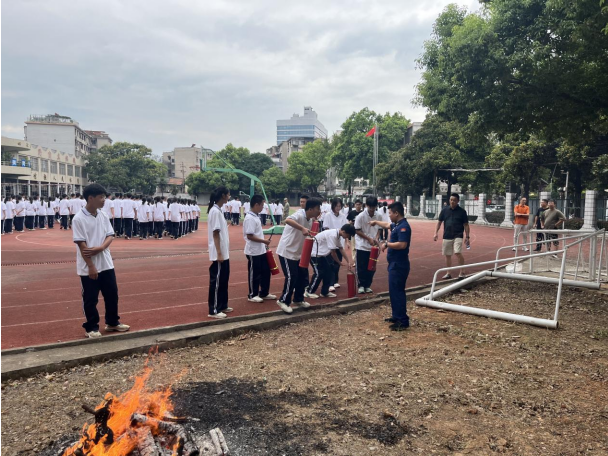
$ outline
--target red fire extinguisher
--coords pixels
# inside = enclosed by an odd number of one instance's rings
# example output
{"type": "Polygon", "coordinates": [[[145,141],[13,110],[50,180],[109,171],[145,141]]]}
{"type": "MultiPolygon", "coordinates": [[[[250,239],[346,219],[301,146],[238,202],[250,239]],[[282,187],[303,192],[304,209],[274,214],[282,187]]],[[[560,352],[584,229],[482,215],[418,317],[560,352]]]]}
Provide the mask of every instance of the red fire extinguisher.
{"type": "Polygon", "coordinates": [[[310,230],[310,235],[314,237],[315,235],[319,233],[320,229],[320,225],[318,221],[316,220],[314,220],[312,224],[312,226],[310,230]]]}
{"type": "Polygon", "coordinates": [[[279,274],[279,269],[276,263],[272,250],[268,249],[267,249],[266,253],[266,257],[269,267],[271,274],[271,275],[275,275],[279,274]]]}
{"type": "Polygon", "coordinates": [[[352,298],[356,296],[356,277],[354,273],[350,271],[347,274],[347,284],[348,298],[352,298]]]}
{"type": "Polygon", "coordinates": [[[376,267],[379,255],[380,250],[377,246],[373,246],[371,249],[370,256],[368,264],[368,271],[376,271],[376,267]]]}
{"type": "Polygon", "coordinates": [[[314,239],[308,236],[304,241],[300,260],[299,265],[302,268],[308,268],[310,263],[311,256],[314,243],[314,239]]]}

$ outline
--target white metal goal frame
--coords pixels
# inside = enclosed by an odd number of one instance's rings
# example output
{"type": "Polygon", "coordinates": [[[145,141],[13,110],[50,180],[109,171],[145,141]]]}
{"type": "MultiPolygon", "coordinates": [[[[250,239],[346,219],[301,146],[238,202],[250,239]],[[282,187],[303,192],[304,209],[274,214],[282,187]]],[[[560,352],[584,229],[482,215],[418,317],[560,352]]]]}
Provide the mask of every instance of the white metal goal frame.
{"type": "MultiPolygon", "coordinates": [[[[538,253],[532,253],[521,256],[516,255],[519,248],[534,244],[545,244],[556,240],[546,239],[542,241],[501,247],[498,251],[495,260],[482,262],[466,265],[465,268],[474,268],[492,265],[492,269],[484,270],[464,279],[440,289],[436,290],[437,279],[441,273],[461,269],[461,265],[437,269],[434,275],[430,293],[416,300],[416,304],[422,306],[527,324],[552,329],[557,329],[559,325],[558,319],[563,285],[573,286],[599,290],[604,276],[603,269],[608,277],[608,261],[604,264],[604,257],[608,257],[606,250],[606,230],[583,232],[571,230],[550,230],[542,232],[551,234],[555,233],[565,235],[559,240],[562,244],[562,248],[557,250],[538,253]],[[552,319],[547,319],[512,313],[437,301],[438,298],[476,281],[484,277],[493,277],[552,284],[558,285],[554,314],[552,319]],[[542,258],[561,254],[561,265],[558,277],[550,277],[517,273],[515,268],[510,272],[499,271],[499,266],[514,262],[514,264],[527,260],[531,262],[542,258]],[[590,268],[589,274],[586,280],[579,276],[578,271],[580,264],[578,260],[574,274],[574,279],[565,279],[566,271],[566,260],[568,250],[580,245],[586,241],[590,241],[593,253],[592,263],[598,268],[590,268]],[[516,248],[515,258],[498,258],[501,250],[516,248]],[[598,253],[597,248],[598,241],[601,245],[598,253]],[[599,252],[599,261],[596,260],[599,252]]],[[[580,248],[578,258],[580,257],[580,248]]]]}

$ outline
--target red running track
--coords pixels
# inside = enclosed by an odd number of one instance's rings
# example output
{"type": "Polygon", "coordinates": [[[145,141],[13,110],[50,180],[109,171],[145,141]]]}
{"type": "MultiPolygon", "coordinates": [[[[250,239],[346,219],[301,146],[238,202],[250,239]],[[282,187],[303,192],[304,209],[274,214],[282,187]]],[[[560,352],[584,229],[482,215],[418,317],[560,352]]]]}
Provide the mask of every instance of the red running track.
{"type": "MultiPolygon", "coordinates": [[[[72,231],[64,232],[55,228],[2,236],[1,249],[1,328],[2,349],[31,346],[78,339],[84,337],[80,281],[75,272],[75,246],[71,240],[72,231]]],[[[119,313],[123,322],[130,325],[133,331],[209,320],[207,303],[208,283],[207,228],[202,223],[199,231],[179,240],[165,239],[161,240],[115,239],[111,246],[119,288],[119,313]]],[[[408,287],[430,283],[436,269],[444,266],[440,242],[432,242],[435,222],[411,220],[413,238],[410,252],[411,266],[408,287]]],[[[231,275],[229,297],[234,316],[278,310],[276,303],[272,301],[256,304],[247,301],[247,262],[242,250],[244,246],[242,227],[230,227],[231,243],[231,275]]],[[[472,249],[465,252],[466,261],[470,263],[494,259],[497,247],[511,244],[512,231],[472,225],[472,249]]],[[[374,292],[388,291],[388,287],[385,255],[381,255],[373,285],[374,292]]],[[[283,285],[283,274],[272,277],[271,293],[279,295],[283,285]]],[[[346,286],[337,289],[338,299],[346,298],[346,286]]],[[[274,236],[271,246],[275,251],[280,237],[274,236]]],[[[99,308],[103,324],[103,299],[100,295],[99,308]]],[[[328,300],[308,300],[314,305],[328,300]]],[[[345,274],[341,273],[341,283],[345,284],[345,274]]]]}

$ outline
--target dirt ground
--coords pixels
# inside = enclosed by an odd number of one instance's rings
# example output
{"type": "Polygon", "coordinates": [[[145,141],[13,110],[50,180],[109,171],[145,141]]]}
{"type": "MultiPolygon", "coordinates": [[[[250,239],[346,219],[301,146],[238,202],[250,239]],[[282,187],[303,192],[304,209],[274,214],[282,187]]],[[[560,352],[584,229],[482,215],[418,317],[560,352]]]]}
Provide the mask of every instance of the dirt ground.
{"type": "MultiPolygon", "coordinates": [[[[559,331],[410,306],[412,326],[407,332],[391,333],[383,319],[389,316],[390,308],[384,305],[372,310],[297,324],[262,333],[252,333],[211,345],[172,350],[156,358],[152,385],[162,386],[174,381],[176,413],[201,419],[191,423],[191,430],[205,432],[216,426],[222,429],[233,455],[321,455],[488,454],[549,455],[608,454],[608,295],[569,287],[564,290],[559,331]]],[[[145,357],[135,356],[2,384],[2,454],[57,454],[69,442],[74,442],[88,416],[81,408],[81,403],[96,405],[108,391],[119,393],[131,388],[133,377],[141,370],[145,357]]],[[[500,280],[445,298],[450,301],[545,316],[552,316],[556,287],[500,280]]]]}

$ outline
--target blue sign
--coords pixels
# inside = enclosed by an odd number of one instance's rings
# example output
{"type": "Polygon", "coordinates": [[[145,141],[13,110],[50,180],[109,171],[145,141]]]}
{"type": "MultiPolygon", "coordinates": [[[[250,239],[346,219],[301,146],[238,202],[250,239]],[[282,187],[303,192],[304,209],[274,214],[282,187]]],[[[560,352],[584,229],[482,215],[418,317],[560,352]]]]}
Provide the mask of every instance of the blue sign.
{"type": "Polygon", "coordinates": [[[26,167],[26,160],[24,159],[21,160],[21,165],[22,167],[26,167]]]}
{"type": "Polygon", "coordinates": [[[11,161],[11,166],[17,166],[17,160],[16,158],[12,158],[11,161]]]}

